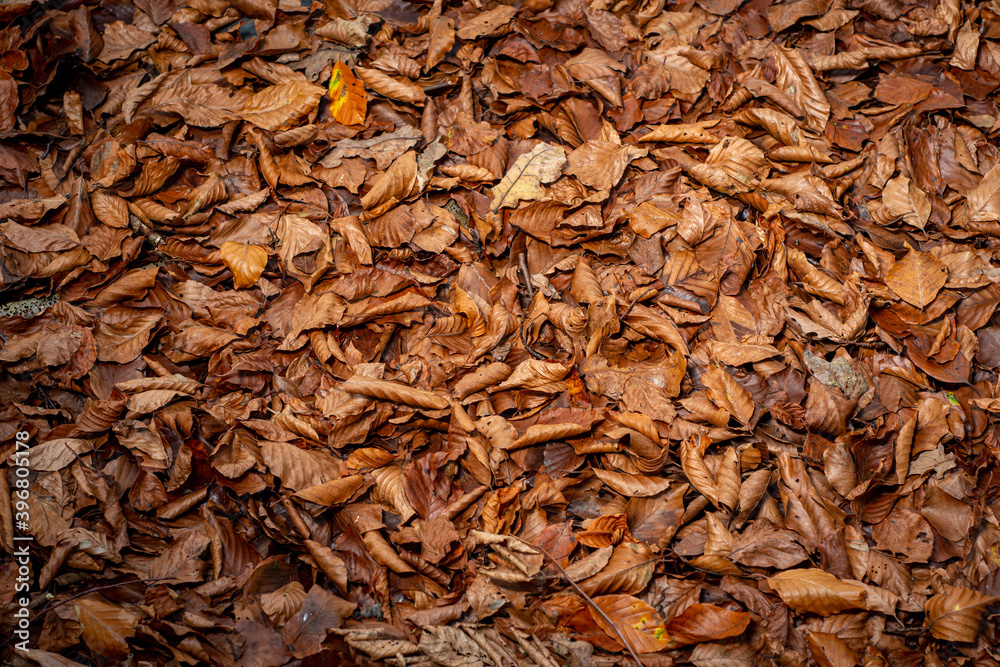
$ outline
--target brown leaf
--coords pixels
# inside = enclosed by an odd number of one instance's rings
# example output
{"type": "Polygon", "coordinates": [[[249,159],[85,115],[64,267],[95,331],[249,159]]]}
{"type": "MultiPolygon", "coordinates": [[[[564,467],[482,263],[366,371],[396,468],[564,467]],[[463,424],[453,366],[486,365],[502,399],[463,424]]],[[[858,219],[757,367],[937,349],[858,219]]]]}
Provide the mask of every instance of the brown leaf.
{"type": "Polygon", "coordinates": [[[923,309],[933,301],[947,281],[948,270],[945,264],[928,253],[912,249],[904,259],[894,264],[889,270],[885,278],[886,285],[902,299],[918,308],[923,309]]]}
{"type": "Polygon", "coordinates": [[[645,149],[637,149],[631,146],[624,146],[606,141],[589,141],[568,155],[568,166],[565,171],[566,174],[577,176],[583,183],[597,190],[608,190],[620,180],[629,162],[646,155],[645,149]]]}
{"type": "Polygon", "coordinates": [[[866,589],[861,583],[840,580],[835,576],[822,570],[810,568],[787,570],[768,578],[767,582],[788,606],[798,611],[814,613],[825,616],[838,613],[847,609],[866,608],[866,589]]]}
{"type": "Polygon", "coordinates": [[[301,81],[290,81],[265,88],[247,100],[240,112],[240,116],[246,121],[266,130],[278,132],[292,128],[302,119],[314,111],[325,92],[323,88],[301,81]]]}
{"type": "Polygon", "coordinates": [[[342,626],[345,618],[352,614],[357,605],[334,595],[317,585],[313,585],[298,610],[283,627],[283,639],[293,655],[301,659],[318,653],[329,631],[342,626]]]}
{"type": "Polygon", "coordinates": [[[934,637],[948,641],[965,642],[974,642],[978,637],[986,606],[996,601],[996,596],[986,596],[974,590],[956,586],[944,585],[944,591],[928,599],[923,606],[930,624],[930,631],[934,637]]]}
{"type": "Polygon", "coordinates": [[[126,639],[134,636],[136,627],[141,616],[125,609],[121,606],[109,603],[94,594],[76,600],[72,603],[83,632],[83,637],[89,647],[97,653],[108,658],[126,658],[131,652],[126,639]]]}

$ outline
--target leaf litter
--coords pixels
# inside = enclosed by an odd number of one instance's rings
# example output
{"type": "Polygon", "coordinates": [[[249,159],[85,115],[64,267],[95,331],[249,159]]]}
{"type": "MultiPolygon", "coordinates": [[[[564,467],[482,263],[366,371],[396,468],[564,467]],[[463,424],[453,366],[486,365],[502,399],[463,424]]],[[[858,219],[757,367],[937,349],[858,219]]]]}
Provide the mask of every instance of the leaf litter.
{"type": "MultiPolygon", "coordinates": [[[[1000,411],[1000,153],[994,140],[1000,127],[1000,10],[995,3],[736,0],[484,3],[248,0],[88,1],[68,4],[5,3],[0,15],[0,546],[11,554],[16,532],[31,534],[31,653],[2,648],[4,665],[294,665],[366,662],[407,665],[888,665],[997,663],[1000,554],[997,415],[1000,411]],[[18,429],[31,433],[27,528],[14,526],[12,454],[18,429]]],[[[15,563],[0,564],[6,637],[13,631],[15,563]]]]}

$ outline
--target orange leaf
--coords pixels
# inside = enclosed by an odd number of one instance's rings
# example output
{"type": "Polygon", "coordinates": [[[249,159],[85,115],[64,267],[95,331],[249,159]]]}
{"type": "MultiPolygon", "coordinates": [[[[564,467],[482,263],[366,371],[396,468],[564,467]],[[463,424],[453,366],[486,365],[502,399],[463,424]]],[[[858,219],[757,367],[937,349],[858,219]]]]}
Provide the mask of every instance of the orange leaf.
{"type": "Polygon", "coordinates": [[[663,619],[658,612],[644,601],[629,595],[608,595],[594,598],[595,605],[603,611],[603,615],[591,609],[592,615],[598,626],[614,640],[620,642],[619,632],[637,653],[650,653],[664,650],[670,646],[670,642],[663,619]],[[604,616],[613,621],[612,626],[604,616]]]}
{"type": "Polygon", "coordinates": [[[367,104],[367,95],[364,87],[361,82],[344,63],[338,62],[334,68],[329,84],[329,95],[331,99],[330,109],[333,116],[336,120],[346,125],[359,125],[364,124],[367,104]]]}
{"type": "Polygon", "coordinates": [[[671,648],[691,644],[738,636],[744,632],[749,624],[750,616],[748,612],[740,612],[708,604],[694,604],[687,608],[678,616],[671,620],[667,627],[671,648]]]}
{"type": "Polygon", "coordinates": [[[267,263],[268,255],[267,250],[261,246],[249,245],[237,242],[227,241],[220,247],[220,255],[223,261],[233,274],[234,278],[234,286],[238,289],[249,287],[255,284],[260,277],[267,263]]]}

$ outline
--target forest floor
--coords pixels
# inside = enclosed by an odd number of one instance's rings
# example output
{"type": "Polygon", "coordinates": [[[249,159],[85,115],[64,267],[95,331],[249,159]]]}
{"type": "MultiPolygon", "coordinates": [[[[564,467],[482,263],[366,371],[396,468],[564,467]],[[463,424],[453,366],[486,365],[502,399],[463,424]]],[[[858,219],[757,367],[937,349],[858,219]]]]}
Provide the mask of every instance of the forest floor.
{"type": "Polygon", "coordinates": [[[4,0],[0,6],[0,550],[0,657],[4,665],[304,667],[345,663],[461,667],[668,667],[999,665],[1000,329],[1000,3],[951,0],[639,0],[410,1],[310,0],[4,0]]]}

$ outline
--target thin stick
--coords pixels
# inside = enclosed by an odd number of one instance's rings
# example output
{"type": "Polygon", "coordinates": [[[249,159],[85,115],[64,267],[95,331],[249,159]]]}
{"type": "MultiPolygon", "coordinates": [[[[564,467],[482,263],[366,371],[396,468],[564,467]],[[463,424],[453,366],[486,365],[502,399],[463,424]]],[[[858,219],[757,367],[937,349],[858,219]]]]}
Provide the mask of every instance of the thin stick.
{"type": "Polygon", "coordinates": [[[658,291],[656,287],[650,287],[637,297],[633,299],[619,319],[624,321],[628,316],[634,307],[637,302],[641,300],[647,296],[652,292],[658,291]]]}
{"type": "Polygon", "coordinates": [[[534,290],[531,281],[531,277],[528,269],[526,257],[526,253],[522,252],[519,258],[520,269],[522,271],[529,297],[533,300],[534,296],[534,290]]]}
{"type": "MultiPolygon", "coordinates": [[[[526,351],[532,356],[537,359],[546,359],[547,357],[533,349],[528,343],[526,333],[527,315],[526,311],[519,327],[519,337],[522,344],[526,351]]],[[[519,258],[519,263],[529,297],[532,303],[534,299],[534,290],[531,283],[530,273],[527,266],[526,253],[522,252],[519,258]]]]}
{"type": "Polygon", "coordinates": [[[596,610],[607,623],[613,628],[621,641],[639,667],[645,667],[633,648],[621,631],[617,623],[612,620],[568,575],[565,570],[547,550],[538,545],[529,543],[519,538],[515,538],[527,545],[540,551],[559,571],[566,580],[585,600],[592,608],[596,610]]]}
{"type": "MultiPolygon", "coordinates": [[[[121,582],[88,589],[80,593],[74,595],[53,605],[46,605],[29,620],[29,623],[33,623],[45,614],[63,605],[90,594],[98,591],[126,586],[131,584],[146,583],[171,580],[174,577],[162,577],[160,578],[139,579],[133,581],[121,582]]],[[[13,641],[14,637],[12,636],[0,644],[1,649],[13,641]]]]}

